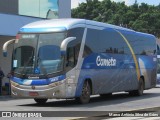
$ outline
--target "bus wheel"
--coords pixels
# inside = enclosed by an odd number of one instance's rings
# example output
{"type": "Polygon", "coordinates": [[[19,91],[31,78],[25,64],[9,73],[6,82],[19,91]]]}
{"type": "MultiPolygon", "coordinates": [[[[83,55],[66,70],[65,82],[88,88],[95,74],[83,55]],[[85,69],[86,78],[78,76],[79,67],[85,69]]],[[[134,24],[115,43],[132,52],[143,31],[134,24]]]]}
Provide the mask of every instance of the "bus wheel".
{"type": "Polygon", "coordinates": [[[138,90],[130,91],[129,94],[131,95],[135,95],[139,96],[143,95],[144,87],[144,82],[142,78],[140,78],[138,88],[138,90]]]}
{"type": "Polygon", "coordinates": [[[38,98],[34,98],[35,102],[38,104],[45,104],[48,99],[44,98],[40,99],[38,98]]]}
{"type": "Polygon", "coordinates": [[[79,103],[84,104],[88,103],[90,100],[91,88],[89,83],[87,82],[89,81],[85,81],[83,86],[81,96],[76,98],[76,99],[79,103]]]}
{"type": "Polygon", "coordinates": [[[144,87],[144,82],[142,78],[140,78],[139,83],[138,90],[135,91],[136,95],[140,96],[143,95],[144,87]]]}
{"type": "Polygon", "coordinates": [[[111,97],[112,95],[112,93],[107,93],[109,94],[100,94],[100,97],[105,98],[111,97]]]}

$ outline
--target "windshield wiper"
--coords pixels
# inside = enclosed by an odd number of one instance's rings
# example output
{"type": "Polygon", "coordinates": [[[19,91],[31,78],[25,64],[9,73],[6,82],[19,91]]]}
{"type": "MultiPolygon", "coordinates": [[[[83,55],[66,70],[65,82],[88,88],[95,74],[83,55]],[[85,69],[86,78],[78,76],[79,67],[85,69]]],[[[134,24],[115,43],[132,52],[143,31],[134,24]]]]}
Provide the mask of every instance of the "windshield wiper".
{"type": "Polygon", "coordinates": [[[21,74],[24,76],[25,76],[27,71],[26,70],[27,65],[28,66],[32,59],[33,61],[34,57],[34,56],[33,51],[31,57],[30,56],[27,62],[26,62],[22,70],[21,74]]]}
{"type": "Polygon", "coordinates": [[[40,67],[40,70],[42,70],[43,74],[45,77],[45,78],[49,78],[47,77],[47,73],[46,69],[45,69],[43,64],[41,64],[41,60],[42,61],[40,57],[38,57],[37,60],[37,67],[40,67]]]}
{"type": "Polygon", "coordinates": [[[23,68],[21,73],[23,76],[26,75],[26,71],[27,73],[26,68],[31,61],[33,57],[30,57],[29,59],[24,66],[24,68],[23,68]]]}

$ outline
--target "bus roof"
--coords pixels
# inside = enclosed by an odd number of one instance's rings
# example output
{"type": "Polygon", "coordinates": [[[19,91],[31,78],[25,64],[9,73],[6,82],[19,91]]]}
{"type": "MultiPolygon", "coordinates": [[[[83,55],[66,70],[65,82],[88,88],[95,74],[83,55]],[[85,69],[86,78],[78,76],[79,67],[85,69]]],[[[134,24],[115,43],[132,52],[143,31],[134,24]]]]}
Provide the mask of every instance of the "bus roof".
{"type": "Polygon", "coordinates": [[[70,18],[68,19],[57,19],[47,20],[43,20],[31,23],[24,26],[20,29],[20,32],[41,32],[39,31],[44,32],[42,31],[47,32],[52,31],[53,33],[54,29],[56,31],[61,31],[70,29],[76,27],[85,27],[85,25],[89,25],[94,26],[106,28],[112,28],[116,29],[130,31],[134,31],[126,28],[125,28],[114,25],[104,23],[88,20],[82,19],[78,19],[70,18]]]}
{"type": "Polygon", "coordinates": [[[122,30],[128,32],[134,32],[138,34],[143,36],[154,37],[153,35],[145,33],[140,32],[136,32],[133,30],[126,28],[118,26],[105,23],[93,21],[91,20],[81,19],[69,18],[65,19],[67,18],[63,19],[59,19],[43,20],[39,21],[28,24],[22,27],[19,32],[28,33],[34,33],[51,32],[58,32],[68,30],[72,28],[79,27],[85,27],[87,25],[98,27],[100,27],[104,29],[107,28],[111,28],[119,30],[122,30]]]}

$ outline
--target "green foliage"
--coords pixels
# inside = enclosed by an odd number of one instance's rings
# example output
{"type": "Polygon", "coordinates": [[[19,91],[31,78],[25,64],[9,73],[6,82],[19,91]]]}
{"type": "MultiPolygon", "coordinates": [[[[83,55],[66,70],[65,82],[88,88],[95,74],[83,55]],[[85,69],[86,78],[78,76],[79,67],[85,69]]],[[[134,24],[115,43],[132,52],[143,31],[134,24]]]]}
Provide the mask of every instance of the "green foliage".
{"type": "Polygon", "coordinates": [[[80,6],[72,10],[72,17],[75,18],[80,18],[98,21],[112,24],[125,27],[136,30],[137,31],[149,33],[154,35],[160,38],[160,4],[157,6],[155,6],[149,5],[145,3],[141,3],[141,5],[138,5],[136,1],[135,4],[126,7],[125,2],[113,2],[110,0],[105,0],[101,1],[97,0],[86,0],[86,3],[82,3],[78,5],[80,6]]]}

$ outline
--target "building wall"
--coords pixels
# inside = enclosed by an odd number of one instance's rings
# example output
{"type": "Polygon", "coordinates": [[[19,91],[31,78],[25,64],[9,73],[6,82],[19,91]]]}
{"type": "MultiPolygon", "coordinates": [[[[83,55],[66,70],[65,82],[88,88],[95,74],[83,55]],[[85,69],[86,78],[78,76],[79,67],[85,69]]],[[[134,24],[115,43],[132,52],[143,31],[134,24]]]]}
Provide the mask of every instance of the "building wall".
{"type": "MultiPolygon", "coordinates": [[[[14,39],[15,37],[4,36],[0,36],[0,49],[1,47],[0,53],[1,51],[0,56],[0,66],[2,69],[5,75],[6,75],[10,72],[11,68],[11,61],[12,53],[13,45],[10,45],[8,48],[8,56],[7,57],[3,57],[2,48],[3,44],[7,41],[11,39],[14,39]]],[[[4,86],[6,82],[9,82],[9,79],[6,77],[4,77],[2,83],[4,86]]]]}
{"type": "Polygon", "coordinates": [[[71,0],[59,0],[59,12],[58,15],[59,13],[59,18],[71,18],[71,0]]]}
{"type": "Polygon", "coordinates": [[[18,14],[18,0],[0,0],[0,13],[14,14],[18,14]]]}
{"type": "Polygon", "coordinates": [[[5,14],[1,14],[0,12],[0,29],[1,27],[0,31],[0,35],[12,36],[16,36],[17,33],[21,27],[29,23],[34,22],[42,19],[38,18],[36,18],[23,16],[15,15],[5,14]]]}

